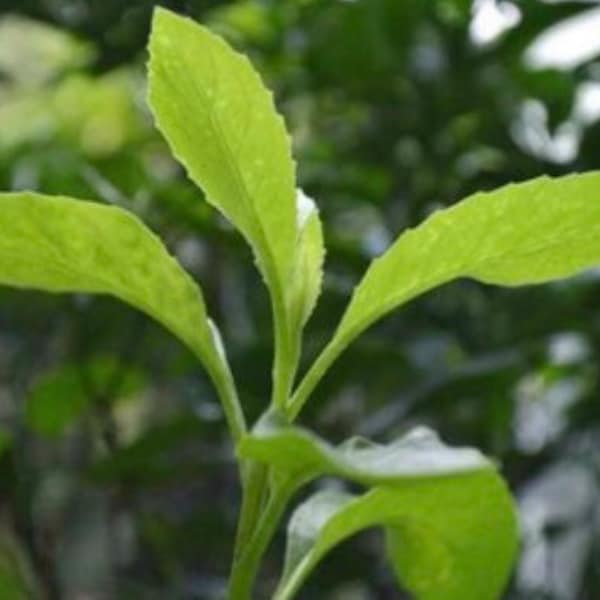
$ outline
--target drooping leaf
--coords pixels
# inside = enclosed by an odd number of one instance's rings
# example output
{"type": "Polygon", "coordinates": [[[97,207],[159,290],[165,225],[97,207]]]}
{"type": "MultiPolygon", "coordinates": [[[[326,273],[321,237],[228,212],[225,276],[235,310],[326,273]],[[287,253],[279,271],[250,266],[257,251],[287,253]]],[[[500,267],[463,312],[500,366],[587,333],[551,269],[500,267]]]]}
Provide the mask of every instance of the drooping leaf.
{"type": "Polygon", "coordinates": [[[313,200],[304,194],[302,190],[297,189],[298,239],[295,267],[292,275],[289,296],[289,309],[291,330],[299,332],[302,328],[312,313],[321,290],[323,262],[325,253],[323,238],[322,226],[316,206],[313,200]]]}
{"type": "Polygon", "coordinates": [[[337,491],[322,491],[312,496],[295,511],[290,520],[284,572],[274,600],[287,600],[293,597],[318,562],[336,545],[365,528],[383,526],[386,533],[389,559],[401,583],[420,600],[498,600],[506,583],[515,556],[517,537],[515,515],[510,495],[502,480],[492,468],[474,473],[422,479],[393,486],[378,487],[360,496],[337,491]]]}
{"type": "Polygon", "coordinates": [[[0,194],[0,284],[23,288],[31,288],[51,292],[80,292],[112,295],[141,310],[165,326],[201,358],[214,380],[224,377],[228,372],[215,332],[207,316],[201,291],[165,248],[158,238],[133,215],[120,208],[66,198],[49,196],[28,192],[0,194]]]}
{"type": "Polygon", "coordinates": [[[367,527],[383,525],[387,531],[392,561],[403,583],[425,600],[458,599],[484,600],[496,598],[507,578],[515,551],[516,528],[510,496],[491,462],[475,449],[447,447],[429,428],[418,428],[390,444],[378,445],[361,438],[354,438],[338,446],[332,446],[306,429],[286,424],[275,412],[260,420],[251,433],[243,437],[238,447],[241,456],[265,463],[285,478],[289,489],[294,489],[314,478],[325,475],[337,476],[374,488],[363,496],[328,492],[319,494],[300,507],[291,520],[285,570],[276,598],[280,600],[291,598],[305,578],[324,555],[342,540],[367,527]],[[493,567],[481,560],[481,552],[493,555],[493,567]]]}
{"type": "Polygon", "coordinates": [[[442,443],[436,433],[426,427],[419,427],[389,444],[380,445],[363,438],[352,438],[337,446],[333,446],[306,429],[297,426],[285,425],[273,415],[268,415],[259,421],[251,433],[243,437],[238,447],[241,456],[267,463],[288,476],[300,481],[324,475],[334,475],[367,485],[390,484],[411,479],[460,473],[491,468],[491,462],[477,450],[470,448],[451,448],[442,443]]]}
{"type": "MultiPolygon", "coordinates": [[[[382,256],[374,260],[354,292],[352,299],[333,338],[306,379],[312,387],[326,369],[353,339],[382,316],[428,290],[457,278],[466,277],[488,283],[511,286],[541,283],[570,276],[600,263],[600,172],[591,172],[554,179],[543,177],[523,183],[509,185],[491,192],[475,194],[447,209],[438,211],[416,228],[404,232],[382,256]]],[[[308,387],[299,392],[292,402],[291,413],[296,414],[309,391],[308,387]]]]}
{"type": "Polygon", "coordinates": [[[295,171],[291,156],[290,143],[282,118],[276,112],[271,94],[265,87],[246,57],[234,51],[219,37],[194,22],[163,9],[156,9],[154,16],[150,45],[149,84],[149,99],[157,124],[169,143],[174,154],[186,168],[190,177],[204,190],[208,201],[220,210],[243,234],[252,246],[259,267],[272,292],[283,301],[285,286],[292,270],[296,240],[295,171]]]}

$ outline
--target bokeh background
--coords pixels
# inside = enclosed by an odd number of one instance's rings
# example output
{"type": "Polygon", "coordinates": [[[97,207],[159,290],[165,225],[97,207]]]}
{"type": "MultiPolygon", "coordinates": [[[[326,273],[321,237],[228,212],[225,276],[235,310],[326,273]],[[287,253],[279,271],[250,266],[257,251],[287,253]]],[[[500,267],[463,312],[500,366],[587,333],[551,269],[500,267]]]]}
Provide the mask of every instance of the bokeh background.
{"type": "MultiPolygon", "coordinates": [[[[600,9],[592,2],[461,0],[182,0],[160,3],[209,25],[250,56],[274,92],[293,136],[301,187],[318,202],[326,226],[327,260],[323,297],[306,331],[305,367],[331,334],[355,283],[370,261],[405,228],[474,191],[544,174],[555,174],[600,168],[600,9]]],[[[0,599],[217,599],[225,585],[240,494],[221,410],[201,368],[183,346],[144,316],[115,301],[101,297],[64,296],[0,289],[0,599]]],[[[378,324],[350,348],[320,386],[302,419],[334,442],[356,433],[384,441],[419,423],[434,426],[448,443],[476,445],[499,460],[520,505],[523,551],[506,598],[514,600],[598,600],[600,596],[600,380],[600,270],[561,283],[510,290],[459,281],[430,293],[378,324]]],[[[1,0],[0,5],[0,190],[36,189],[114,203],[136,212],[162,237],[203,286],[211,313],[222,328],[247,413],[255,419],[268,399],[272,345],[268,302],[246,246],[185,178],[154,129],[145,102],[145,47],[153,2],[110,0],[1,0]]],[[[301,599],[356,600],[409,598],[397,591],[383,557],[381,535],[367,531],[331,554],[300,594],[301,599]]],[[[279,533],[261,575],[261,597],[266,597],[281,566],[285,538],[279,533]]]]}

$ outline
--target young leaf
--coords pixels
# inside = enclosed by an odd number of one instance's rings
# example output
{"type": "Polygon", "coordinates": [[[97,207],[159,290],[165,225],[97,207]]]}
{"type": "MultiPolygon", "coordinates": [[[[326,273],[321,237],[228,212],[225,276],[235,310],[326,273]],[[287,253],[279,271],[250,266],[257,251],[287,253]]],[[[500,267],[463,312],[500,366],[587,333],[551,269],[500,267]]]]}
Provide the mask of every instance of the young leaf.
{"type": "MultiPolygon", "coordinates": [[[[110,294],[141,310],[161,323],[197,354],[220,390],[225,386],[231,392],[230,374],[214,329],[207,317],[202,294],[194,282],[167,251],[158,238],[133,215],[119,208],[60,197],[46,196],[29,192],[0,194],[0,229],[3,233],[0,239],[0,284],[56,292],[76,292],[110,294]]],[[[226,411],[239,436],[242,432],[242,416],[231,407],[225,406],[226,411]]]]}
{"type": "Polygon", "coordinates": [[[243,234],[252,246],[258,265],[272,293],[283,299],[283,291],[292,269],[296,239],[295,170],[291,156],[290,143],[282,118],[276,113],[271,92],[266,89],[247,58],[231,49],[222,39],[194,22],[158,7],[155,12],[150,42],[149,99],[157,124],[169,143],[174,154],[186,168],[190,177],[205,191],[207,200],[220,210],[243,234]]]}
{"type": "Polygon", "coordinates": [[[323,238],[322,226],[316,206],[313,200],[304,194],[303,190],[297,189],[298,237],[296,259],[289,289],[290,330],[299,333],[312,313],[321,290],[323,261],[325,252],[323,238]]]}
{"type": "Polygon", "coordinates": [[[271,415],[260,420],[251,433],[243,437],[238,447],[241,456],[266,463],[300,483],[324,475],[334,475],[367,485],[390,484],[417,478],[445,475],[484,469],[488,469],[493,466],[478,450],[470,448],[451,448],[442,443],[436,433],[425,427],[416,428],[404,436],[387,445],[379,445],[362,438],[353,438],[336,447],[331,445],[304,428],[284,424],[271,415]]]}
{"type": "Polygon", "coordinates": [[[459,277],[468,277],[488,283],[511,286],[540,283],[569,276],[600,263],[600,171],[554,179],[543,177],[519,184],[512,184],[488,193],[478,193],[447,209],[436,212],[417,228],[404,232],[388,251],[374,261],[355,290],[351,301],[333,338],[307,376],[291,403],[290,414],[295,415],[318,380],[336,358],[353,339],[383,315],[425,291],[459,277]]]}
{"type": "Polygon", "coordinates": [[[316,565],[334,546],[363,529],[379,525],[384,527],[388,543],[388,556],[401,583],[420,600],[497,600],[505,586],[516,552],[516,521],[510,494],[493,468],[475,473],[423,479],[407,483],[375,488],[361,496],[332,491],[319,492],[311,497],[296,510],[290,519],[284,572],[273,600],[290,600],[316,565]]]}

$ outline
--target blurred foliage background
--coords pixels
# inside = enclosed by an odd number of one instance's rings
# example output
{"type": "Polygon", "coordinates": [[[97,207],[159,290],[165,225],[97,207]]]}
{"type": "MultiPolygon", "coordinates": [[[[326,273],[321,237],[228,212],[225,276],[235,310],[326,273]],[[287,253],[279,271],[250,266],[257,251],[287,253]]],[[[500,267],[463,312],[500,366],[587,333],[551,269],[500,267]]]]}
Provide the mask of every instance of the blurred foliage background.
{"type": "MultiPolygon", "coordinates": [[[[249,55],[273,90],[293,136],[301,186],[318,202],[325,222],[328,251],[324,294],[306,333],[305,367],[332,332],[354,284],[367,265],[403,229],[471,192],[546,173],[553,174],[600,168],[600,13],[594,2],[459,0],[173,0],[162,4],[209,25],[249,55]]],[[[107,298],[58,296],[0,288],[0,599],[218,599],[225,585],[239,499],[236,474],[220,408],[201,368],[187,351],[159,327],[127,307],[107,298]]],[[[478,446],[501,461],[522,513],[522,555],[506,598],[517,600],[597,600],[600,596],[600,415],[598,362],[600,358],[600,270],[557,284],[510,291],[463,281],[436,290],[369,330],[342,358],[321,385],[302,419],[334,442],[356,432],[383,441],[418,423],[436,427],[447,442],[478,446]]],[[[267,298],[245,245],[185,178],[154,129],[145,102],[145,47],[153,4],[152,0],[1,0],[0,5],[0,190],[31,188],[121,205],[139,214],[163,238],[204,289],[211,312],[224,333],[247,413],[255,419],[268,398],[272,342],[267,298]]],[[[378,532],[367,532],[333,552],[299,596],[305,599],[358,600],[403,598],[385,564],[378,532]]],[[[283,531],[271,550],[262,575],[262,593],[267,595],[282,564],[283,531]]]]}

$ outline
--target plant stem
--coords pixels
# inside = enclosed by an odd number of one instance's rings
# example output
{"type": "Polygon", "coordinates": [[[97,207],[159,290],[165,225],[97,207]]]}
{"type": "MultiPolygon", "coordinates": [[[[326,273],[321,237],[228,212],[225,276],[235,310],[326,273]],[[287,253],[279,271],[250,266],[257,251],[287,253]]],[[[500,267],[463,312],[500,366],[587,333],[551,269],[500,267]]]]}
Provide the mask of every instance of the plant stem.
{"type": "MultiPolygon", "coordinates": [[[[232,600],[245,600],[250,598],[262,555],[265,551],[275,531],[289,495],[281,485],[275,485],[270,494],[267,504],[263,508],[265,492],[269,476],[269,470],[266,465],[252,461],[243,461],[241,465],[243,492],[242,504],[236,537],[228,597],[232,600]]],[[[299,338],[290,331],[284,293],[277,281],[277,276],[272,276],[271,296],[275,337],[275,353],[273,362],[271,407],[276,407],[284,410],[289,398],[298,364],[299,352],[299,338]]],[[[246,432],[245,425],[241,435],[246,432]]]]}
{"type": "Polygon", "coordinates": [[[245,419],[237,393],[234,381],[228,365],[224,364],[215,365],[209,372],[215,386],[224,411],[229,430],[233,439],[234,445],[236,445],[247,431],[247,427],[245,419]]]}
{"type": "Polygon", "coordinates": [[[262,508],[267,482],[268,471],[265,465],[253,461],[249,461],[245,472],[243,476],[243,496],[234,549],[233,564],[237,561],[242,554],[246,544],[252,535],[257,523],[262,508]]]}
{"type": "Polygon", "coordinates": [[[289,401],[285,411],[291,423],[298,415],[307,399],[313,391],[325,373],[343,350],[345,346],[344,342],[334,337],[321,353],[312,365],[304,377],[289,401]]]}
{"type": "Polygon", "coordinates": [[[291,338],[284,302],[282,295],[275,293],[272,299],[272,304],[275,334],[275,354],[273,366],[273,384],[272,405],[280,409],[284,409],[289,397],[293,383],[293,379],[297,368],[298,352],[294,350],[297,345],[291,338]]]}
{"type": "Polygon", "coordinates": [[[248,542],[242,549],[241,553],[234,561],[228,596],[229,600],[250,600],[252,591],[262,556],[266,550],[276,530],[291,494],[295,488],[289,485],[279,485],[274,486],[256,527],[248,542]]]}

